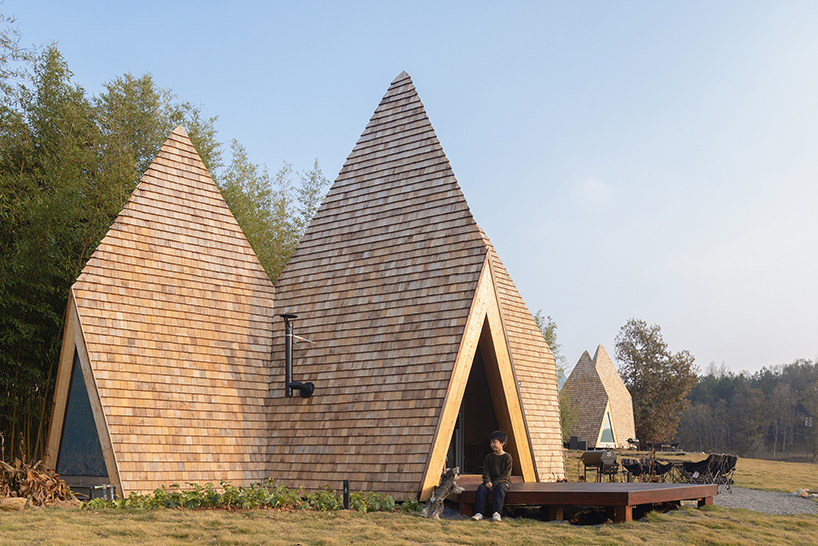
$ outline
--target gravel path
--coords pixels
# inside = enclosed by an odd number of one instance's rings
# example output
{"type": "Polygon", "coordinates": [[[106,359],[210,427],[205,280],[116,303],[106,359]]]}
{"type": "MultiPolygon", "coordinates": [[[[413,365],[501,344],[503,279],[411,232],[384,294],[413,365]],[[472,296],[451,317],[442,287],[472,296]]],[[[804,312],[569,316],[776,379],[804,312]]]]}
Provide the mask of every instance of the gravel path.
{"type": "Polygon", "coordinates": [[[733,486],[732,493],[722,492],[714,498],[714,505],[732,508],[742,508],[768,514],[818,514],[818,502],[786,493],[765,491],[742,488],[733,486]]]}

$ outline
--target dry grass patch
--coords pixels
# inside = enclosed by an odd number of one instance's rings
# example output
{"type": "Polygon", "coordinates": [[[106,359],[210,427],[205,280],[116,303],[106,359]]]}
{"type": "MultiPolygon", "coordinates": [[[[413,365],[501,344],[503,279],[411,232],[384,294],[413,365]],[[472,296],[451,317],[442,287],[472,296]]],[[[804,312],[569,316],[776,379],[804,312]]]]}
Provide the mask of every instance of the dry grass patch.
{"type": "Polygon", "coordinates": [[[813,516],[771,516],[743,510],[708,507],[702,510],[687,508],[665,514],[650,513],[644,522],[584,527],[522,519],[508,520],[502,523],[442,520],[438,522],[424,519],[415,514],[299,511],[263,510],[232,512],[217,510],[116,510],[34,509],[0,516],[0,542],[5,545],[43,543],[59,545],[68,544],[213,545],[317,545],[334,546],[359,544],[415,545],[420,544],[441,545],[614,544],[648,543],[652,545],[677,544],[787,544],[810,543],[818,533],[818,519],[813,516]]]}
{"type": "Polygon", "coordinates": [[[818,489],[818,464],[782,462],[754,459],[744,459],[740,458],[734,474],[734,480],[737,486],[756,489],[791,493],[799,489],[818,489]]]}

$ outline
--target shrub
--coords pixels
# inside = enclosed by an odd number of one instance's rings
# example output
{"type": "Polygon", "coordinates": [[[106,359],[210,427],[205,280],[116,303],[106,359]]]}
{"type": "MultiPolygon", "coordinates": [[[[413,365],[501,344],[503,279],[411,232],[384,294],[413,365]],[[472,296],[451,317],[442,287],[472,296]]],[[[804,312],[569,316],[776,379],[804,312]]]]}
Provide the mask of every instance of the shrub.
{"type": "Polygon", "coordinates": [[[337,496],[336,491],[329,489],[328,483],[323,489],[315,493],[310,494],[306,496],[306,500],[309,504],[309,506],[320,511],[329,511],[343,509],[343,500],[337,496]]]}
{"type": "Polygon", "coordinates": [[[355,492],[350,495],[350,508],[359,512],[364,513],[371,511],[393,511],[395,508],[395,502],[392,496],[370,492],[369,493],[355,492]]]}
{"type": "MultiPolygon", "coordinates": [[[[145,495],[132,492],[127,499],[120,499],[113,501],[97,498],[81,504],[81,508],[95,509],[110,508],[136,508],[140,509],[175,508],[193,509],[207,507],[240,508],[247,509],[264,508],[313,509],[321,511],[330,511],[343,509],[343,500],[327,485],[317,492],[305,495],[302,488],[290,489],[284,484],[278,484],[273,480],[269,480],[264,484],[255,482],[248,487],[237,487],[225,481],[220,481],[221,493],[217,492],[212,483],[202,485],[188,482],[189,488],[182,491],[177,483],[167,488],[163,486],[154,490],[153,495],[145,495]]],[[[374,511],[395,511],[396,501],[389,495],[373,493],[355,492],[350,495],[350,508],[363,513],[374,511]]],[[[408,512],[420,510],[422,506],[416,499],[402,500],[401,511],[408,512]]]]}

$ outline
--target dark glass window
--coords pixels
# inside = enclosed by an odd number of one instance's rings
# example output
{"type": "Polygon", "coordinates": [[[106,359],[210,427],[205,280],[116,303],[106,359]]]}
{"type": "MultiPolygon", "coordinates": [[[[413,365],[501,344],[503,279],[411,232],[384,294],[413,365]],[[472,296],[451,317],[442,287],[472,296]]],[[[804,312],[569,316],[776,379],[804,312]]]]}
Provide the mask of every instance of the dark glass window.
{"type": "Polygon", "coordinates": [[[611,423],[610,414],[606,412],[605,417],[604,426],[601,437],[601,443],[614,443],[614,437],[611,423]]]}
{"type": "Polygon", "coordinates": [[[67,476],[107,476],[107,472],[88,394],[83,377],[78,354],[75,350],[72,373],[63,424],[63,428],[56,468],[57,473],[67,476]]]}

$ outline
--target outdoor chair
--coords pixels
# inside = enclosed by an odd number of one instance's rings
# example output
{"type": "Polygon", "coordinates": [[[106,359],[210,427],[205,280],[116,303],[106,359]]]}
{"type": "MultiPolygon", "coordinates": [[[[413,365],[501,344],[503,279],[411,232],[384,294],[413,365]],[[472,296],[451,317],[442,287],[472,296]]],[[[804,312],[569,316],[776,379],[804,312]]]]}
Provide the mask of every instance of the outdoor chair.
{"type": "Polygon", "coordinates": [[[655,476],[659,481],[664,482],[672,481],[672,473],[674,466],[672,462],[665,462],[655,461],[652,469],[651,470],[651,476],[655,476]]]}
{"type": "Polygon", "coordinates": [[[628,473],[628,481],[632,482],[634,477],[643,482],[650,482],[654,481],[669,482],[675,481],[673,477],[674,464],[671,462],[662,462],[655,460],[651,463],[651,460],[642,458],[643,459],[621,459],[621,464],[628,473]]]}
{"type": "Polygon", "coordinates": [[[668,476],[667,482],[674,483],[688,483],[689,480],[687,478],[684,474],[683,467],[683,461],[672,461],[673,468],[669,471],[668,476]]]}
{"type": "Polygon", "coordinates": [[[725,455],[712,453],[706,459],[696,462],[684,462],[682,467],[683,473],[689,483],[700,484],[718,484],[723,472],[723,468],[725,455]]]}
{"type": "Polygon", "coordinates": [[[628,473],[627,477],[627,481],[630,482],[636,477],[640,481],[643,474],[643,468],[641,460],[630,458],[622,458],[620,461],[623,467],[628,473]]]}
{"type": "Polygon", "coordinates": [[[705,483],[713,484],[717,484],[721,475],[723,467],[724,460],[725,454],[712,454],[713,457],[707,472],[706,479],[707,481],[705,483]]]}
{"type": "Polygon", "coordinates": [[[709,483],[706,477],[709,473],[709,469],[713,459],[713,454],[710,454],[707,458],[701,461],[684,461],[682,465],[682,473],[689,483],[694,484],[704,484],[709,483]]]}
{"type": "Polygon", "coordinates": [[[723,487],[727,492],[732,493],[732,487],[733,481],[732,477],[736,467],[738,457],[734,455],[726,454],[723,457],[722,465],[716,480],[717,490],[719,493],[723,487]]]}

